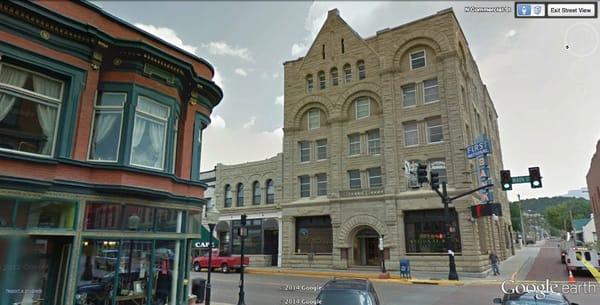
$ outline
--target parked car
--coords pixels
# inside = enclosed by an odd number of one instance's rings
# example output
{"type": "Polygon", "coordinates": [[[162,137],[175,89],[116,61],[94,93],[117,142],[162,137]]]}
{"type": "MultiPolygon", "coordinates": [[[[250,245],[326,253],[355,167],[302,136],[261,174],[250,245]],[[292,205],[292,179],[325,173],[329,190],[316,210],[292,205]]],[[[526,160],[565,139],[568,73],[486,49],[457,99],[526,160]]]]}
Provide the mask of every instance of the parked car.
{"type": "Polygon", "coordinates": [[[381,305],[373,285],[368,279],[333,279],[325,284],[321,289],[316,301],[317,304],[326,305],[381,305]]]}
{"type": "MultiPolygon", "coordinates": [[[[233,255],[221,252],[217,249],[213,249],[212,255],[211,268],[221,268],[222,273],[227,273],[231,271],[231,270],[238,271],[241,269],[242,264],[241,260],[241,256],[237,255],[233,255]]],[[[197,257],[193,259],[193,267],[194,271],[199,272],[203,268],[208,268],[208,252],[202,256],[197,257]]],[[[244,266],[249,266],[249,257],[244,257],[244,266]]]]}
{"type": "Polygon", "coordinates": [[[539,291],[535,292],[530,292],[520,293],[506,294],[501,298],[497,298],[493,299],[493,304],[512,305],[529,305],[533,304],[538,305],[578,305],[577,303],[573,303],[569,301],[563,294],[559,293],[552,292],[546,291],[539,291]]]}
{"type": "Polygon", "coordinates": [[[566,270],[574,273],[578,271],[583,271],[587,272],[590,265],[595,269],[600,270],[600,260],[598,252],[594,249],[592,249],[585,247],[571,247],[573,248],[568,248],[565,256],[566,262],[566,270]],[[588,266],[583,263],[587,260],[588,266]]]}

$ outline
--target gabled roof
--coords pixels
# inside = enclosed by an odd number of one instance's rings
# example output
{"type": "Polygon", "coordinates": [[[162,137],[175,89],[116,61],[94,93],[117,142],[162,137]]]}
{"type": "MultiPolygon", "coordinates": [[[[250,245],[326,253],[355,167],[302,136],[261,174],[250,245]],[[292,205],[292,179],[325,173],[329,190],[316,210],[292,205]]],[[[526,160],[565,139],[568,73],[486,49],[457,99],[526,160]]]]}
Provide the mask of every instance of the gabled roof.
{"type": "Polygon", "coordinates": [[[587,219],[574,219],[572,223],[573,229],[574,231],[579,232],[577,231],[582,231],[584,226],[591,220],[589,219],[585,218],[587,219]]]}

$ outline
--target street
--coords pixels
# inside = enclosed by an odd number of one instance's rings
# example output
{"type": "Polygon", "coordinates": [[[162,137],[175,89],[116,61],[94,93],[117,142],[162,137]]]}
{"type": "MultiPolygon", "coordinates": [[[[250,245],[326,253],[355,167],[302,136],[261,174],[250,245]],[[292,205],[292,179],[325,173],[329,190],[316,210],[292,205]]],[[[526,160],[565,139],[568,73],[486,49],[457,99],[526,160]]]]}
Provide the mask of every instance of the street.
{"type": "MultiPolygon", "coordinates": [[[[405,285],[380,281],[373,281],[381,302],[385,305],[399,305],[403,304],[420,305],[492,304],[493,299],[502,295],[502,279],[491,277],[485,279],[465,279],[465,286],[405,285]]],[[[313,304],[320,286],[327,282],[329,278],[315,278],[296,276],[247,274],[245,278],[245,299],[247,305],[313,304]]],[[[567,278],[564,265],[560,263],[560,254],[555,241],[548,241],[537,246],[540,251],[528,251],[522,253],[534,253],[532,257],[528,259],[515,281],[518,285],[522,281],[543,281],[547,279],[553,282],[566,282],[567,278]]],[[[213,290],[212,301],[218,303],[237,304],[238,292],[239,274],[223,274],[217,272],[213,274],[213,290]]],[[[600,286],[594,286],[586,290],[583,284],[587,283],[596,284],[590,275],[578,274],[576,278],[580,291],[566,294],[569,300],[581,305],[588,304],[593,305],[597,304],[600,293],[600,286]]],[[[194,273],[193,277],[205,277],[205,273],[194,273]]]]}

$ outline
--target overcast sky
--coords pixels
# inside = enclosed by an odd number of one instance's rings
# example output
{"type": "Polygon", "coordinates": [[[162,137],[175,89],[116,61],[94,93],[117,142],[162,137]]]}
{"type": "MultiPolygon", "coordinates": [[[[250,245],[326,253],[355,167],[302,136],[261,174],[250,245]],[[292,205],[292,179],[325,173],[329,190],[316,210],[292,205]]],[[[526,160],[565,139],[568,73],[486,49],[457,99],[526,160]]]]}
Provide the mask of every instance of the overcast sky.
{"type": "Polygon", "coordinates": [[[342,17],[363,37],[371,37],[377,30],[398,25],[433,14],[442,9],[450,7],[454,9],[499,115],[499,124],[504,166],[514,175],[526,175],[528,166],[541,166],[544,188],[531,190],[529,185],[516,185],[508,198],[515,200],[518,192],[524,198],[560,195],[586,185],[585,177],[600,134],[600,24],[599,20],[515,19],[512,13],[464,13],[464,6],[514,6],[513,2],[321,2],[172,2],[125,2],[94,2],[111,13],[211,62],[217,70],[216,80],[226,93],[223,102],[214,110],[213,123],[204,134],[202,169],[209,170],[217,163],[231,164],[268,158],[281,151],[283,115],[283,62],[303,56],[323,23],[328,9],[338,8],[342,17]]]}

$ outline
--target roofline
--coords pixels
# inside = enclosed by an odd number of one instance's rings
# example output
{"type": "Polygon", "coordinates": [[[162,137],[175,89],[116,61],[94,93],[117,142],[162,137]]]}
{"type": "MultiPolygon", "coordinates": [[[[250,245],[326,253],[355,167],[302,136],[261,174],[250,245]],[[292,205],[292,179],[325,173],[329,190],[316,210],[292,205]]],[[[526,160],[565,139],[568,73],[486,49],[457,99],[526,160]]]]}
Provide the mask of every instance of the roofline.
{"type": "Polygon", "coordinates": [[[164,40],[161,38],[145,31],[126,21],[116,16],[111,14],[100,7],[92,3],[87,0],[81,0],[76,2],[81,4],[108,18],[113,20],[151,39],[159,42],[169,47],[174,49],[179,52],[192,58],[206,65],[210,70],[212,74],[213,79],[215,72],[214,66],[208,62],[208,61],[173,44],[164,40]]]}
{"type": "MultiPolygon", "coordinates": [[[[387,27],[383,29],[377,31],[374,35],[364,38],[364,40],[367,40],[375,38],[380,34],[387,33],[387,32],[396,30],[419,22],[439,16],[446,14],[451,14],[454,18],[457,23],[458,23],[456,16],[452,7],[451,7],[441,10],[434,14],[430,15],[414,20],[396,26],[391,28],[387,27]]],[[[462,34],[462,30],[461,28],[461,32],[462,34]]]]}

